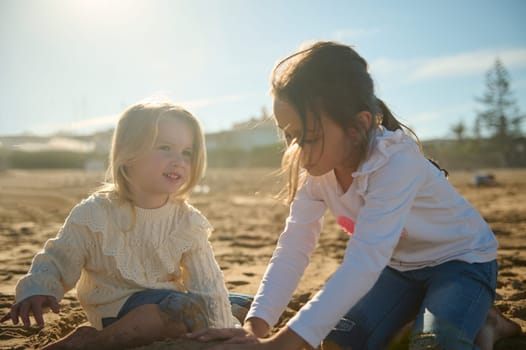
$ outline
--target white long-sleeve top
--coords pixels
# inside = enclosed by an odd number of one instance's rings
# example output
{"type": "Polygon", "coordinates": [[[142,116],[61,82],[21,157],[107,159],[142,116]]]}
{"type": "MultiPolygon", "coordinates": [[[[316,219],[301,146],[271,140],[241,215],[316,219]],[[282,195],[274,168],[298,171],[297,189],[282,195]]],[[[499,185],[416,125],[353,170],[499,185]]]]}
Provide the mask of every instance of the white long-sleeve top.
{"type": "Polygon", "coordinates": [[[335,217],[345,216],[355,222],[355,230],[348,243],[342,263],[320,291],[288,322],[288,326],[312,346],[316,348],[336,324],[373,286],[383,269],[387,266],[403,271],[432,266],[451,260],[462,260],[470,263],[491,261],[496,258],[497,242],[494,234],[478,212],[456,191],[442,173],[423,156],[414,141],[401,131],[392,132],[379,128],[375,141],[375,145],[368,159],[353,174],[353,183],[344,194],[333,172],[317,177],[308,177],[305,183],[299,190],[291,206],[285,229],[281,236],[247,317],[260,317],[270,325],[275,325],[288,303],[310,259],[311,254],[316,245],[321,231],[323,216],[328,208],[335,217]]]}
{"type": "Polygon", "coordinates": [[[34,258],[28,274],[19,280],[16,287],[16,300],[20,301],[32,295],[49,295],[61,300],[65,293],[76,286],[78,298],[87,315],[89,321],[98,329],[102,327],[101,318],[116,317],[120,309],[129,296],[144,289],[164,289],[193,292],[203,296],[208,310],[210,324],[215,327],[233,327],[234,323],[223,275],[215,259],[208,238],[212,229],[205,217],[196,209],[183,201],[168,201],[162,208],[152,209],[133,208],[129,205],[119,205],[104,195],[98,194],[85,199],[73,209],[56,237],[47,241],[43,249],[34,258]]]}

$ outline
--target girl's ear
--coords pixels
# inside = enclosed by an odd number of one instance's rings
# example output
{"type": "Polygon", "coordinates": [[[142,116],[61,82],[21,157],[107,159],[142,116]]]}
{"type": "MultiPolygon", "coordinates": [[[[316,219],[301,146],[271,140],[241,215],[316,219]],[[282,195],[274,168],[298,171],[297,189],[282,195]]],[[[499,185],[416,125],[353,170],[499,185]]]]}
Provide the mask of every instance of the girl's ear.
{"type": "Polygon", "coordinates": [[[364,130],[368,130],[371,128],[373,120],[373,118],[372,114],[368,111],[362,111],[357,114],[357,119],[362,125],[362,126],[364,130]]]}
{"type": "Polygon", "coordinates": [[[356,139],[360,138],[363,134],[365,132],[372,126],[373,119],[372,114],[368,111],[362,111],[358,113],[357,113],[356,117],[358,121],[359,126],[355,127],[349,127],[348,130],[349,136],[354,139],[356,139]],[[361,130],[358,130],[359,127],[361,127],[361,130]]]}

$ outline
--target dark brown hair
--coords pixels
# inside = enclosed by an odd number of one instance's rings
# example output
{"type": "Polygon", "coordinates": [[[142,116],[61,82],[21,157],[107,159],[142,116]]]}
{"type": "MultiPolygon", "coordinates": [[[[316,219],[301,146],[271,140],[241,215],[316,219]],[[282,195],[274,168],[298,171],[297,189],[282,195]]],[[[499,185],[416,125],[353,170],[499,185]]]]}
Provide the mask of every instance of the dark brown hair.
{"type": "Polygon", "coordinates": [[[278,63],[273,70],[271,77],[271,92],[273,96],[292,105],[300,116],[303,129],[303,137],[295,142],[296,150],[290,149],[285,152],[282,163],[282,169],[284,173],[288,173],[287,198],[290,203],[293,199],[300,182],[299,150],[304,142],[302,138],[306,135],[307,111],[314,117],[314,124],[320,126],[321,110],[325,113],[344,129],[353,128],[357,130],[361,136],[358,147],[359,163],[363,162],[371,146],[371,142],[378,124],[389,130],[405,129],[418,140],[415,133],[409,128],[397,120],[383,101],[377,98],[375,94],[373,81],[368,71],[367,62],[352,47],[334,42],[316,42],[308,47],[285,58],[278,63]],[[373,117],[373,122],[369,128],[365,129],[356,116],[361,111],[369,111],[373,117]]]}

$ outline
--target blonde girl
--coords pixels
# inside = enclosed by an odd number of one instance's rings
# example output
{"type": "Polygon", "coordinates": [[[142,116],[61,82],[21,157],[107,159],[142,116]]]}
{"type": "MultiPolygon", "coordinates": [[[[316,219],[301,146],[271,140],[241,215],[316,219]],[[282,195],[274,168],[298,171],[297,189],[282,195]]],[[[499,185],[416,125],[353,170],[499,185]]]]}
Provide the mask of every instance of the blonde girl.
{"type": "MultiPolygon", "coordinates": [[[[306,348],[341,349],[384,349],[395,332],[414,319],[410,349],[475,349],[475,337],[483,325],[494,299],[497,275],[497,239],[481,216],[451,185],[442,171],[424,157],[410,131],[396,119],[384,103],[376,97],[366,61],[349,46],[328,42],[319,42],[286,58],[277,65],[272,74],[273,109],[277,125],[284,133],[288,147],[282,162],[289,175],[288,187],[290,214],[242,329],[211,329],[193,333],[190,337],[201,339],[226,339],[226,343],[211,349],[291,350],[306,348]],[[342,263],[321,289],[279,332],[268,338],[264,338],[286,307],[306,267],[322,231],[322,220],[327,208],[351,234],[342,263]]],[[[484,349],[491,349],[497,333],[491,330],[484,349]]]]}
{"type": "Polygon", "coordinates": [[[175,338],[187,332],[208,326],[221,327],[232,327],[239,323],[232,317],[230,304],[222,273],[215,259],[208,239],[212,228],[201,213],[185,201],[205,172],[206,156],[203,132],[197,119],[185,109],[170,102],[150,100],[133,105],[122,114],[114,132],[106,185],[73,208],[56,237],[47,241],[43,250],[35,256],[28,274],[19,280],[16,287],[16,302],[1,321],[11,319],[16,324],[21,319],[25,327],[30,327],[30,313],[39,327],[44,326],[43,309],[49,307],[58,314],[58,302],[68,290],[76,287],[78,298],[92,326],[81,327],[62,340],[46,348],[51,349],[106,348],[110,349],[140,345],[168,337],[175,338]]]}

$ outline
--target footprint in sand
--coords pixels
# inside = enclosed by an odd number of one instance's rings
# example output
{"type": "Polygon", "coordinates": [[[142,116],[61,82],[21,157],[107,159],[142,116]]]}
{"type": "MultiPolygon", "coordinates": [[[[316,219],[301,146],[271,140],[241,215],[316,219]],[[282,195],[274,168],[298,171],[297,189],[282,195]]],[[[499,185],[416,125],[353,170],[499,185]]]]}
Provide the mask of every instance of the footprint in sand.
{"type": "Polygon", "coordinates": [[[227,283],[234,286],[240,286],[250,284],[250,282],[246,281],[228,281],[227,283]]]}

